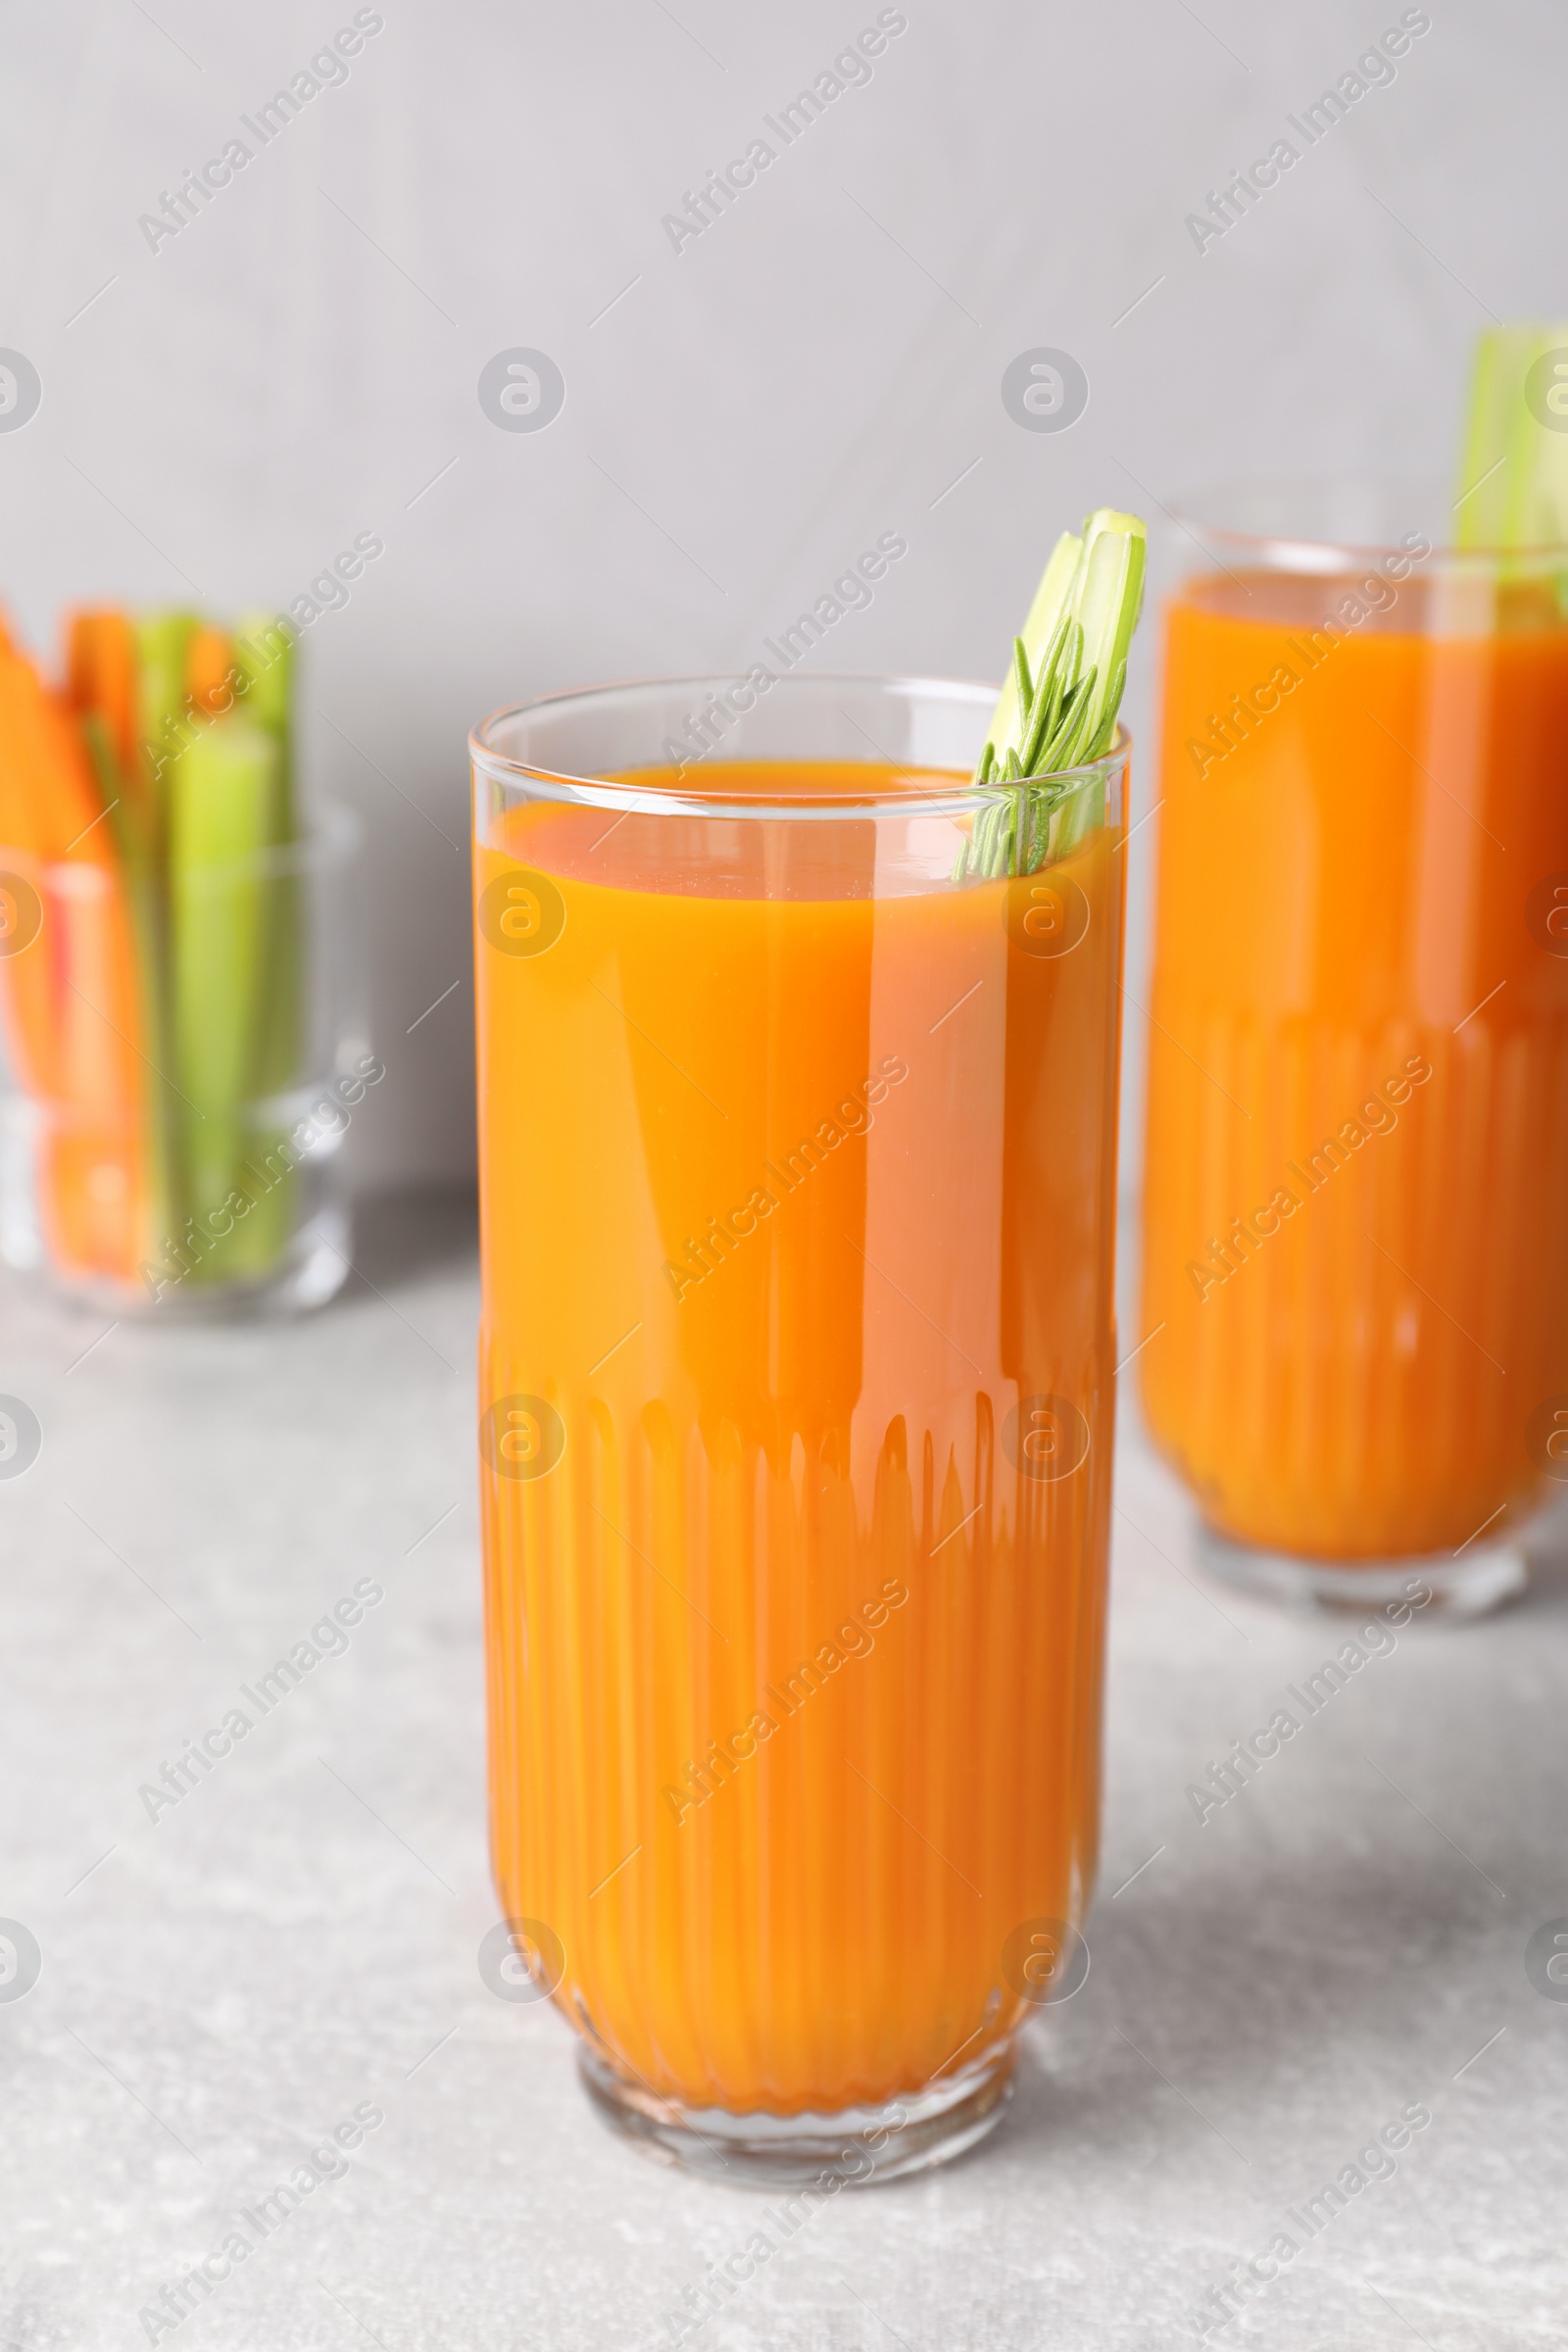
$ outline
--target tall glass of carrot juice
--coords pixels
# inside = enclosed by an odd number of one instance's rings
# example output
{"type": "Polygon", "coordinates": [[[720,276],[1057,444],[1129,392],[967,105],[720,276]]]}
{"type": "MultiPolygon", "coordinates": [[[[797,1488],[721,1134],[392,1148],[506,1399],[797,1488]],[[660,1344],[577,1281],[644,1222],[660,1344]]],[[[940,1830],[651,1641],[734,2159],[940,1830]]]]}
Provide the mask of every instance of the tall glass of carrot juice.
{"type": "Polygon", "coordinates": [[[1523,1583],[1522,1533],[1568,1467],[1568,550],[1449,553],[1413,497],[1283,485],[1190,516],[1186,552],[1201,551],[1167,611],[1144,1241],[1142,1392],[1152,1430],[1199,1501],[1207,1563],[1218,1572],[1298,1601],[1358,1605],[1402,1592],[1417,1571],[1436,1599],[1463,1612],[1491,1605],[1523,1583]]]}
{"type": "Polygon", "coordinates": [[[1030,2006],[1076,1989],[1096,1856],[1102,1636],[1114,1371],[1112,1275],[1126,740],[1069,781],[1040,871],[1000,881],[955,877],[976,811],[1015,789],[967,783],[995,693],[960,684],[753,673],[552,697],[496,714],[473,734],[483,1313],[479,1356],[493,1849],[514,1988],[550,1993],[578,2034],[588,2089],[620,2130],[725,2178],[887,2177],[952,2156],[996,2121],[1030,2006]]]}

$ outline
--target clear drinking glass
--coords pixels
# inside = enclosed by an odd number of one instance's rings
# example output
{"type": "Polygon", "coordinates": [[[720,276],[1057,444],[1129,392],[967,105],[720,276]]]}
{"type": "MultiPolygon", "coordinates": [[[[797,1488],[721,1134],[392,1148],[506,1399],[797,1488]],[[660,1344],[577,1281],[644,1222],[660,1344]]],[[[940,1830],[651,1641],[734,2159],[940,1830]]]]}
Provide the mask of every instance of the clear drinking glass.
{"type": "Polygon", "coordinates": [[[44,863],[30,853],[0,847],[0,1258],[110,1312],[171,1318],[320,1304],[347,1275],[351,1221],[337,1152],[358,1105],[385,1072],[362,1037],[352,999],[358,980],[348,885],[360,832],[347,810],[326,808],[301,839],[258,855],[180,870],[177,906],[88,840],[80,857],[44,863]]]}
{"type": "Polygon", "coordinates": [[[1152,1431],[1200,1503],[1205,1558],[1218,1573],[1286,1598],[1359,1606],[1398,1597],[1413,1581],[1459,1612],[1489,1607],[1524,1582],[1523,1530],[1568,1470],[1568,548],[1493,553],[1445,549],[1443,504],[1411,488],[1281,484],[1195,503],[1184,521],[1189,573],[1167,607],[1144,1249],[1143,1400],[1152,1431]]]}
{"type": "Polygon", "coordinates": [[[953,2155],[996,2120],[1030,2004],[1077,1988],[1097,1840],[1102,1630],[1113,1399],[1112,1264],[1126,742],[1070,781],[1040,871],[1016,879],[955,878],[976,810],[1013,793],[966,788],[996,692],[941,682],[752,674],[557,695],[497,713],[473,733],[483,1294],[480,1444],[488,1619],[493,1858],[513,1950],[575,2027],[588,2089],[620,2130],[727,2176],[882,2178],[953,2155]]]}

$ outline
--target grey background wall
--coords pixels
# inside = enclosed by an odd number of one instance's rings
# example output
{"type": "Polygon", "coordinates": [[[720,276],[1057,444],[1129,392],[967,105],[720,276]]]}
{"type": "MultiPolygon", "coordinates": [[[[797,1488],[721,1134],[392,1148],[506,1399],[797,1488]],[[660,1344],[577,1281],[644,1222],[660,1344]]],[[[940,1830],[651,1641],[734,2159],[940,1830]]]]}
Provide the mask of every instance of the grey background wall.
{"type": "MultiPolygon", "coordinates": [[[[246,10],[219,0],[56,0],[5,9],[0,105],[0,338],[39,370],[42,404],[24,429],[0,433],[0,595],[35,643],[73,598],[290,605],[361,532],[385,550],[305,632],[304,753],[309,784],[365,813],[371,1016],[390,1072],[349,1139],[362,1187],[459,1176],[472,1165],[464,734],[475,715],[535,689],[620,674],[741,664],[888,529],[909,552],[808,659],[818,665],[993,674],[1054,531],[1098,502],[1143,510],[1216,474],[1450,466],[1471,335],[1490,318],[1563,312],[1568,191],[1561,161],[1568,16],[1554,0],[1431,0],[1430,28],[1229,232],[1198,249],[1185,217],[1271,144],[1404,13],[1399,0],[1096,0],[899,1],[905,26],[788,146],[767,124],[882,14],[876,0],[795,0],[786,9],[696,0],[584,0],[563,8],[496,0],[320,0],[246,10]],[[1004,370],[1037,346],[1068,351],[1088,375],[1088,408],[1066,431],[1024,430],[1003,406],[1004,370]],[[485,364],[517,346],[547,353],[564,379],[564,406],[544,430],[499,430],[477,397],[485,364]],[[702,234],[674,239],[663,218],[759,137],[775,157],[702,234]],[[250,122],[358,17],[369,30],[344,70],[263,141],[250,122]],[[236,136],[252,154],[174,235],[139,223],[236,136]]],[[[1141,1002],[1150,824],[1135,844],[1131,999],[1141,1002]]],[[[1128,714],[1145,743],[1158,638],[1142,634],[1128,714]]]]}

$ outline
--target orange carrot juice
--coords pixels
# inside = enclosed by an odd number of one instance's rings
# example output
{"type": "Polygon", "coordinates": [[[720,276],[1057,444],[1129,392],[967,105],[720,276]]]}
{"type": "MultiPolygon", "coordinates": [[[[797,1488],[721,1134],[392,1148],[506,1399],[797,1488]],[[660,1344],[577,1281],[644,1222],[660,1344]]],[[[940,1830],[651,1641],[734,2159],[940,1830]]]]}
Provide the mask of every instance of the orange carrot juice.
{"type": "Polygon", "coordinates": [[[1510,580],[1485,562],[1441,557],[1412,535],[1403,551],[1348,576],[1241,571],[1191,582],[1169,612],[1148,1144],[1142,1382],[1153,1432],[1221,1536],[1259,1550],[1350,1567],[1426,1554],[1460,1561],[1511,1538],[1564,1463],[1568,1375],[1568,647],[1551,578],[1510,580]]]}
{"type": "Polygon", "coordinates": [[[1011,2035],[1085,1909],[1094,1869],[1113,1352],[1110,1290],[1121,888],[1119,765],[1102,820],[1049,873],[960,888],[950,877],[962,835],[951,817],[907,812],[962,781],[867,763],[708,760],[698,782],[714,814],[652,813],[693,782],[641,770],[634,812],[523,798],[481,818],[476,876],[483,1284],[479,1396],[489,1632],[493,1854],[499,1887],[612,2096],[650,2113],[787,2119],[1002,2096],[1011,2035]],[[847,799],[873,804],[853,817],[810,818],[847,799]]]}

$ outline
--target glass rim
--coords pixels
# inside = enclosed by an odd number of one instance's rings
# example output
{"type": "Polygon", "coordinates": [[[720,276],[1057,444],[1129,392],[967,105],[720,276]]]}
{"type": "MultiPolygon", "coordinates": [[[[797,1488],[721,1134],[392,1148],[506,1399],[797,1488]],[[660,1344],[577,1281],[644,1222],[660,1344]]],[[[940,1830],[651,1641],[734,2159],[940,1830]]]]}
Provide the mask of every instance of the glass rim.
{"type": "MultiPolygon", "coordinates": [[[[301,814],[301,828],[290,841],[186,868],[187,877],[208,886],[330,872],[348,862],[363,845],[365,829],[360,813],[342,800],[315,800],[301,814]]],[[[0,840],[0,871],[23,873],[31,870],[49,879],[64,874],[82,877],[74,887],[90,892],[106,885],[88,877],[118,878],[122,864],[117,848],[107,858],[72,859],[65,856],[43,857],[37,851],[0,840]]]]}
{"type": "MultiPolygon", "coordinates": [[[[842,818],[883,814],[951,816],[973,813],[978,806],[1006,805],[1027,782],[1082,784],[1118,770],[1127,760],[1132,739],[1119,718],[1110,747],[1096,760],[1044,777],[979,786],[956,774],[953,784],[930,792],[888,789],[835,797],[804,794],[656,790],[532,762],[497,749],[493,738],[509,722],[538,711],[568,712],[573,704],[589,710],[619,696],[674,690],[683,700],[750,681],[751,670],[647,676],[539,693],[492,711],[469,731],[468,747],[472,768],[492,782],[527,784],[533,796],[631,813],[778,820],[842,818]]],[[[773,677],[771,688],[915,690],[969,701],[989,714],[1002,691],[1000,684],[907,673],[823,671],[773,677]]],[[[933,774],[945,771],[901,767],[884,757],[882,763],[901,772],[933,774]]],[[[650,769],[669,763],[649,760],[650,769]]]]}
{"type": "MultiPolygon", "coordinates": [[[[1206,546],[1220,545],[1265,569],[1325,573],[1354,570],[1391,556],[1408,559],[1413,552],[1391,538],[1249,525],[1214,518],[1225,506],[1271,492],[1320,493],[1349,483],[1387,493],[1400,490],[1426,496],[1450,517],[1483,485],[1485,474],[1454,499],[1444,492],[1433,502],[1433,478],[1393,473],[1361,475],[1348,471],[1340,474],[1225,476],[1174,498],[1164,511],[1177,527],[1206,546]]],[[[1484,568],[1500,566],[1550,569],[1568,568],[1568,541],[1542,541],[1513,546],[1462,545],[1421,532],[1429,541],[1421,565],[1484,568]]]]}
{"type": "Polygon", "coordinates": [[[329,872],[348,862],[363,846],[366,826],[358,811],[341,800],[319,800],[301,812],[301,827],[291,841],[191,870],[204,878],[241,876],[259,880],[329,872]]]}

